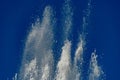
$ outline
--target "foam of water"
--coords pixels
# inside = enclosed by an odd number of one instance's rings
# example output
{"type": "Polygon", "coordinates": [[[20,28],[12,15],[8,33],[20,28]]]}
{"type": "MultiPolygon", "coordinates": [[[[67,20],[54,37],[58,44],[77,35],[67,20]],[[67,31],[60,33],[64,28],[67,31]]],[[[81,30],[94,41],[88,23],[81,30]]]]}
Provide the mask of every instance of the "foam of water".
{"type": "MultiPolygon", "coordinates": [[[[54,22],[54,17],[52,8],[49,6],[45,7],[45,9],[43,13],[43,17],[42,21],[39,20],[39,18],[33,26],[32,24],[32,28],[28,35],[25,45],[25,46],[22,63],[21,65],[20,72],[18,75],[17,73],[13,79],[14,80],[83,80],[81,79],[85,77],[81,75],[82,73],[83,59],[85,43],[85,28],[87,27],[88,21],[87,22],[89,15],[90,17],[90,3],[91,1],[88,2],[88,8],[85,16],[83,16],[83,31],[81,35],[80,36],[80,40],[77,46],[77,48],[75,52],[75,55],[73,63],[72,64],[71,57],[71,46],[72,44],[70,40],[68,40],[68,37],[70,33],[70,30],[72,26],[72,17],[73,13],[71,9],[70,2],[70,0],[66,0],[63,7],[63,19],[64,35],[65,39],[64,44],[62,48],[62,52],[59,60],[57,64],[57,66],[54,66],[54,59],[53,54],[54,54],[52,50],[53,40],[54,35],[52,31],[53,31],[52,29],[55,23],[54,22]],[[55,68],[56,67],[56,70],[54,70],[55,68]]],[[[89,75],[88,80],[100,80],[101,72],[102,70],[100,66],[98,66],[97,55],[96,57],[96,52],[93,52],[91,56],[90,64],[89,69],[89,75]]]]}

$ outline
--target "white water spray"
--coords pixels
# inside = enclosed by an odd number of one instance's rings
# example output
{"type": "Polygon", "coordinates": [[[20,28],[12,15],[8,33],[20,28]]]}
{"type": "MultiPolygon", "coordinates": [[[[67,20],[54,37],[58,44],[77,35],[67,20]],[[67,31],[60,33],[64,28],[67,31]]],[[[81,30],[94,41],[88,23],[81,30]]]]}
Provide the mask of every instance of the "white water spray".
{"type": "Polygon", "coordinates": [[[101,68],[98,64],[97,57],[99,56],[96,55],[96,51],[94,51],[91,55],[91,57],[89,69],[89,80],[100,80],[100,78],[103,73],[103,72],[101,68]]]}
{"type": "Polygon", "coordinates": [[[81,68],[83,64],[83,53],[84,43],[85,43],[82,38],[83,37],[80,37],[80,41],[77,46],[77,48],[75,53],[74,62],[74,66],[75,76],[75,80],[78,80],[82,78],[81,74],[82,72],[81,71],[82,69],[81,68]]]}
{"type": "Polygon", "coordinates": [[[71,48],[71,42],[69,42],[68,39],[65,43],[65,44],[62,48],[62,52],[60,60],[58,63],[57,68],[57,72],[56,79],[54,80],[70,80],[70,75],[71,71],[70,73],[71,69],[71,59],[69,58],[71,58],[70,54],[71,48]]]}
{"type": "Polygon", "coordinates": [[[64,38],[66,39],[69,35],[71,31],[72,24],[72,20],[73,12],[71,6],[71,0],[65,0],[65,3],[63,5],[63,14],[62,12],[63,16],[62,22],[64,23],[62,23],[63,25],[62,24],[64,31],[63,29],[64,33],[64,38]]]}
{"type": "Polygon", "coordinates": [[[44,11],[43,16],[43,18],[41,24],[39,20],[34,24],[36,25],[33,25],[32,29],[28,36],[25,46],[24,54],[23,57],[23,61],[20,74],[20,78],[18,79],[23,80],[52,80],[53,68],[53,56],[52,49],[53,37],[52,28],[54,24],[53,24],[51,19],[53,18],[52,15],[53,17],[52,12],[52,10],[50,6],[47,6],[44,11]]]}
{"type": "Polygon", "coordinates": [[[62,31],[64,31],[64,35],[63,35],[65,40],[67,41],[64,42],[64,46],[62,47],[62,51],[60,59],[58,62],[57,67],[56,73],[55,80],[73,80],[71,79],[72,77],[71,78],[72,74],[71,59],[71,43],[68,39],[69,33],[70,35],[70,30],[72,26],[72,15],[73,15],[70,4],[70,0],[66,0],[63,6],[63,14],[62,12],[63,16],[63,21],[62,19],[63,24],[62,22],[63,26],[62,24],[64,30],[62,31]]]}
{"type": "MultiPolygon", "coordinates": [[[[64,44],[62,48],[62,52],[59,60],[56,66],[54,66],[54,60],[53,56],[52,47],[54,41],[53,39],[54,35],[52,31],[52,29],[55,23],[54,22],[53,12],[51,7],[49,6],[46,7],[43,14],[43,18],[41,22],[39,18],[33,26],[28,36],[26,41],[25,46],[22,63],[21,69],[19,74],[17,76],[17,73],[13,79],[14,80],[83,80],[81,79],[85,77],[81,75],[82,73],[83,59],[85,43],[85,36],[86,32],[85,30],[88,24],[88,18],[90,15],[90,6],[91,1],[88,2],[88,8],[85,16],[83,16],[83,23],[82,28],[83,26],[83,31],[80,37],[80,40],[77,46],[77,48],[75,52],[75,55],[74,60],[72,65],[71,56],[71,48],[72,44],[70,40],[68,40],[68,36],[70,35],[70,30],[72,26],[72,16],[73,14],[70,3],[70,0],[66,0],[63,7],[63,24],[62,22],[64,29],[64,40],[65,38],[64,44]],[[55,67],[56,67],[56,70],[54,72],[55,67]]],[[[100,78],[101,73],[101,69],[98,65],[98,64],[95,53],[94,51],[91,56],[91,58],[89,70],[89,76],[88,80],[99,80],[100,78]]]]}

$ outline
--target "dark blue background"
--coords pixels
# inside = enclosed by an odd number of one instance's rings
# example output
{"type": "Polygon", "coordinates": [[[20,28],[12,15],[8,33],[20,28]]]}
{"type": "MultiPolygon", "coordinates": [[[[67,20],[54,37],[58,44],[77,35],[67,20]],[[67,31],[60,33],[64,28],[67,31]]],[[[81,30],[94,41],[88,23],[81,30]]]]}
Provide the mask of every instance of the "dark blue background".
{"type": "MultiPolygon", "coordinates": [[[[14,75],[19,70],[22,56],[25,39],[29,31],[31,25],[35,20],[38,16],[41,17],[43,10],[46,5],[51,5],[56,12],[56,17],[60,19],[59,13],[60,15],[60,7],[62,6],[63,0],[0,0],[0,80],[7,80],[7,78],[11,79],[14,75]]],[[[87,36],[87,49],[86,54],[89,58],[90,57],[90,53],[95,49],[97,50],[97,54],[100,56],[98,60],[100,64],[105,72],[107,80],[120,80],[120,61],[120,57],[119,59],[120,53],[120,35],[119,37],[120,31],[120,4],[119,6],[120,1],[118,0],[92,0],[92,7],[91,12],[90,23],[88,27],[87,28],[88,35],[87,36]]],[[[82,23],[82,16],[83,12],[82,11],[86,8],[87,0],[73,0],[73,4],[72,2],[74,14],[73,24],[74,28],[73,27],[74,39],[76,36],[74,35],[78,35],[80,27],[81,27],[82,23]]],[[[58,25],[60,21],[58,19],[58,25]]],[[[60,28],[59,26],[58,29],[60,28]]],[[[87,63],[87,58],[86,61],[87,63]]]]}

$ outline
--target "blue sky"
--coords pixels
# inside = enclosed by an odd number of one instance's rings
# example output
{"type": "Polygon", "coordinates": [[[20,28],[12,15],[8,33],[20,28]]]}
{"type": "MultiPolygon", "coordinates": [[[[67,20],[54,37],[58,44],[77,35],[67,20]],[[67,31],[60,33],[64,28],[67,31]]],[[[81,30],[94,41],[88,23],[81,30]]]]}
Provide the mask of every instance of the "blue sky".
{"type": "MultiPolygon", "coordinates": [[[[63,0],[15,0],[0,0],[0,80],[6,80],[6,78],[11,78],[14,74],[16,72],[20,69],[19,68],[22,56],[24,43],[26,37],[31,25],[35,20],[38,16],[42,15],[43,10],[46,5],[50,5],[53,6],[56,11],[57,15],[56,16],[57,18],[61,17],[59,15],[60,8],[58,8],[62,5],[63,1],[63,0]]],[[[120,80],[120,61],[120,57],[119,59],[120,53],[120,35],[120,8],[120,4],[119,6],[120,1],[116,0],[92,0],[92,8],[91,12],[90,23],[87,29],[88,33],[87,40],[88,47],[88,51],[92,52],[94,48],[95,49],[97,50],[98,55],[102,55],[98,61],[99,61],[102,66],[104,71],[105,71],[106,77],[107,80],[120,80]]],[[[74,17],[75,22],[74,26],[78,26],[83,22],[79,22],[81,21],[82,10],[86,8],[85,7],[87,2],[87,0],[72,0],[73,2],[73,8],[76,15],[74,17]]]]}

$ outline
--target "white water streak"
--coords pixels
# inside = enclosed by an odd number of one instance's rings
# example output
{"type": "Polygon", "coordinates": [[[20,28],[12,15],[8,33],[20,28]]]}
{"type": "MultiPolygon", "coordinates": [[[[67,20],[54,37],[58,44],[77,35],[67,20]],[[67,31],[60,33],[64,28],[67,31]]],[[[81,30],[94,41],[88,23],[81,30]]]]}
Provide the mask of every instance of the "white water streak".
{"type": "Polygon", "coordinates": [[[64,34],[66,39],[68,37],[71,30],[70,30],[72,25],[72,21],[73,11],[72,11],[70,2],[72,1],[69,0],[65,0],[65,2],[63,6],[63,17],[62,21],[63,19],[63,23],[64,29],[63,27],[64,30],[64,34]]]}
{"type": "Polygon", "coordinates": [[[57,68],[57,74],[55,79],[58,80],[70,80],[70,76],[71,72],[70,73],[71,69],[71,58],[70,54],[71,48],[71,42],[67,40],[65,43],[65,44],[62,48],[62,52],[60,60],[58,63],[57,68]]]}
{"type": "Polygon", "coordinates": [[[87,9],[85,9],[83,15],[84,13],[83,20],[82,29],[83,27],[82,31],[82,35],[84,36],[85,39],[86,35],[86,29],[87,31],[86,27],[87,28],[90,21],[89,20],[91,12],[91,0],[88,0],[87,9]]]}
{"type": "Polygon", "coordinates": [[[79,80],[81,77],[82,79],[81,72],[82,74],[81,70],[83,69],[81,69],[83,62],[83,53],[84,43],[85,43],[82,38],[81,36],[80,38],[80,42],[79,42],[75,53],[74,62],[74,67],[75,71],[74,69],[75,73],[74,71],[75,75],[75,80],[79,80]]]}
{"type": "Polygon", "coordinates": [[[71,78],[71,70],[72,72],[71,68],[72,70],[71,65],[71,53],[70,55],[71,51],[71,42],[67,40],[66,39],[68,39],[69,33],[70,35],[70,31],[72,24],[72,16],[73,14],[71,9],[70,0],[65,0],[65,3],[63,5],[63,14],[62,12],[63,16],[63,20],[62,18],[64,32],[64,36],[65,40],[66,40],[63,47],[62,46],[62,51],[61,55],[60,60],[57,65],[56,75],[55,80],[71,80],[72,76],[71,78]]]}
{"type": "Polygon", "coordinates": [[[74,62],[76,66],[79,60],[80,61],[82,65],[83,58],[82,60],[83,56],[83,51],[84,43],[85,43],[82,38],[81,36],[80,38],[80,42],[78,44],[77,49],[75,53],[75,55],[74,62]]]}

